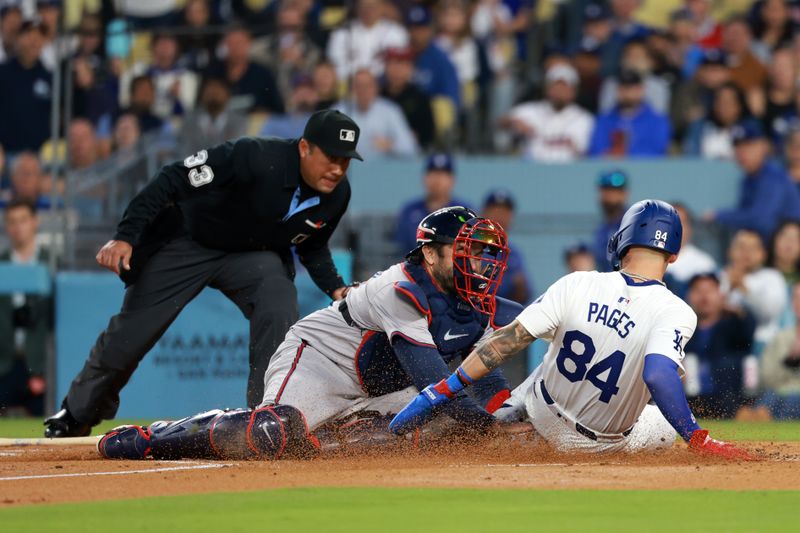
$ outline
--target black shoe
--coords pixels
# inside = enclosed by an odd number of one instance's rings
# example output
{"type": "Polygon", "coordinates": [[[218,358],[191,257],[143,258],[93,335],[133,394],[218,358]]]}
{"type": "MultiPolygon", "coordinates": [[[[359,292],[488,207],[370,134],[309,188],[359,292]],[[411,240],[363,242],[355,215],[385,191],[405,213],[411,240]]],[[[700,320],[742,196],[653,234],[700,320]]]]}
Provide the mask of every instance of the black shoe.
{"type": "Polygon", "coordinates": [[[82,423],[78,421],[71,415],[67,409],[62,409],[58,412],[44,421],[45,428],[44,437],[49,438],[82,437],[90,435],[92,426],[91,424],[82,423]]]}

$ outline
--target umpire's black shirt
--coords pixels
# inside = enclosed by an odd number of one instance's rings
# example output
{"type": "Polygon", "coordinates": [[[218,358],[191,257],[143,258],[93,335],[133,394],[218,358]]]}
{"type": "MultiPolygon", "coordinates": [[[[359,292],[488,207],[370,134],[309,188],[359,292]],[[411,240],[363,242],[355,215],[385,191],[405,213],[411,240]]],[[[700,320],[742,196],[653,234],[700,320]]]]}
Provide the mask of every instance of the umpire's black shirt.
{"type": "MultiPolygon", "coordinates": [[[[327,243],[347,207],[351,195],[349,183],[346,178],[329,194],[318,193],[306,185],[300,174],[298,140],[245,137],[213,147],[162,168],[157,176],[130,202],[113,238],[127,242],[133,246],[132,270],[137,272],[146,261],[167,239],[186,231],[194,241],[208,248],[232,252],[274,250],[290,263],[290,247],[294,245],[300,260],[318,286],[329,295],[344,284],[333,263],[327,243]]],[[[125,282],[132,283],[139,272],[133,273],[125,282]]]]}

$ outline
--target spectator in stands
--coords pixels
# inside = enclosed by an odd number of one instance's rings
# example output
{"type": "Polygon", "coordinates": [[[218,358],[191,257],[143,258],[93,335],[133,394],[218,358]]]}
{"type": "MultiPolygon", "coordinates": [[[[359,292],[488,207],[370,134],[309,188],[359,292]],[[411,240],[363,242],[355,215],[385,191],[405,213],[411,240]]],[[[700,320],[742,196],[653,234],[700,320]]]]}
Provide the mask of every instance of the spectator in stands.
{"type": "Polygon", "coordinates": [[[737,86],[731,83],[727,83],[714,91],[712,109],[708,116],[694,122],[690,125],[685,138],[683,151],[684,155],[699,156],[708,159],[719,159],[732,160],[734,156],[734,149],[732,135],[735,126],[741,122],[747,115],[747,106],[744,96],[737,86]]]}
{"type": "Polygon", "coordinates": [[[759,89],[766,83],[768,74],[767,69],[752,51],[753,40],[752,33],[746,18],[739,16],[734,16],[726,22],[723,33],[723,49],[726,55],[727,64],[730,70],[731,80],[749,97],[751,91],[759,89]]]}
{"type": "MultiPolygon", "coordinates": [[[[138,119],[134,114],[128,112],[120,115],[115,122],[112,138],[112,151],[116,153],[124,153],[132,155],[134,154],[141,136],[141,132],[138,119]]],[[[181,153],[191,153],[187,151],[181,153]]]]}
{"type": "Polygon", "coordinates": [[[667,271],[668,275],[684,285],[694,276],[698,274],[717,271],[717,264],[711,255],[697,247],[693,241],[693,215],[687,206],[679,202],[671,202],[680,217],[683,230],[682,234],[681,251],[676,261],[668,266],[667,271]]]}
{"type": "Polygon", "coordinates": [[[717,49],[721,47],[722,43],[722,26],[714,18],[712,14],[712,0],[685,0],[686,10],[690,15],[697,45],[704,49],[717,49]]]}
{"type": "MultiPolygon", "coordinates": [[[[507,267],[496,295],[526,305],[532,298],[533,292],[521,253],[511,242],[508,257],[507,267]]],[[[514,220],[515,204],[512,193],[505,189],[493,189],[486,197],[481,215],[498,223],[503,227],[510,238],[514,220]]]]}
{"type": "Polygon", "coordinates": [[[548,69],[545,76],[546,88],[546,99],[538,102],[526,102],[513,107],[508,116],[499,120],[499,126],[509,128],[524,140],[523,152],[525,156],[536,161],[553,163],[572,161],[582,157],[587,150],[594,123],[593,117],[574,103],[578,81],[577,71],[569,64],[556,64],[548,69]]]}
{"type": "MultiPolygon", "coordinates": [[[[780,419],[800,418],[800,333],[800,318],[798,318],[795,323],[780,331],[766,347],[761,355],[760,375],[762,388],[764,392],[758,404],[767,408],[773,418],[780,419]]],[[[795,283],[792,288],[792,305],[795,316],[800,317],[800,288],[800,283],[795,283]]]]}
{"type": "MultiPolygon", "coordinates": [[[[669,26],[665,42],[665,47],[662,51],[665,59],[669,64],[680,72],[681,78],[687,80],[693,77],[704,56],[704,49],[717,50],[721,45],[721,26],[717,25],[720,30],[719,35],[719,45],[707,47],[697,41],[697,26],[694,21],[694,14],[688,9],[678,9],[670,14],[669,26]]],[[[652,40],[647,41],[652,44],[652,40]]],[[[702,2],[706,0],[698,0],[702,2]]]]}
{"type": "MultiPolygon", "coordinates": [[[[153,104],[152,111],[155,115],[165,120],[177,115],[182,115],[193,108],[196,99],[198,87],[198,75],[187,68],[178,64],[179,51],[177,38],[173,35],[165,33],[161,33],[154,36],[151,46],[152,58],[152,63],[140,62],[124,73],[121,80],[121,87],[125,88],[129,87],[129,80],[140,75],[147,74],[153,82],[155,89],[155,100],[153,104]]],[[[123,94],[120,99],[123,105],[127,104],[128,94],[123,94]]]]}
{"type": "Polygon", "coordinates": [[[26,151],[17,155],[14,159],[11,165],[11,183],[13,195],[11,199],[21,199],[32,203],[36,209],[49,209],[50,205],[50,198],[43,194],[45,176],[38,158],[36,154],[32,152],[26,151]]]}
{"type": "Polygon", "coordinates": [[[183,27],[179,36],[179,47],[182,52],[180,62],[195,72],[202,72],[212,64],[214,58],[218,40],[218,36],[208,31],[208,27],[213,25],[212,11],[208,0],[188,0],[182,11],[182,23],[183,27]]]}
{"type": "Polygon", "coordinates": [[[299,4],[290,2],[281,2],[277,12],[277,27],[275,31],[266,36],[255,41],[252,55],[253,59],[265,65],[275,74],[278,87],[284,100],[288,100],[294,88],[294,80],[300,76],[311,76],[314,67],[321,58],[322,52],[305,32],[305,25],[304,14],[299,4]]]}
{"type": "Polygon", "coordinates": [[[5,207],[4,214],[5,231],[9,244],[9,249],[0,254],[0,261],[9,261],[16,264],[28,264],[43,263],[49,261],[49,254],[47,249],[39,245],[36,238],[39,222],[36,208],[34,204],[29,198],[20,197],[14,199],[5,207]]]}
{"type": "Polygon", "coordinates": [[[42,27],[38,22],[28,21],[22,25],[15,43],[16,56],[0,66],[0,142],[10,155],[25,150],[38,150],[50,134],[50,118],[52,87],[51,76],[40,60],[43,43],[42,27]]]}
{"type": "Polygon", "coordinates": [[[583,13],[583,25],[578,46],[578,50],[589,50],[601,52],[608,42],[613,32],[612,19],[612,13],[604,4],[594,3],[588,3],[585,7],[583,13]]]}
{"type": "Polygon", "coordinates": [[[758,232],[744,229],[736,232],[728,250],[728,263],[720,274],[721,287],[731,307],[745,308],[752,313],[756,321],[755,339],[756,343],[754,353],[758,353],[772,339],[779,329],[781,318],[788,301],[783,276],[775,269],[766,267],[767,250],[758,232]]]}
{"type": "MultiPolygon", "coordinates": [[[[502,6],[502,10],[496,20],[494,30],[500,34],[511,38],[512,49],[509,51],[512,56],[512,60],[516,63],[525,60],[527,53],[527,34],[530,28],[530,24],[533,17],[536,0],[501,0],[495,4],[502,6]]],[[[493,0],[479,0],[479,3],[495,3],[493,0]]]]}
{"type": "Polygon", "coordinates": [[[779,225],[774,234],[770,248],[769,253],[768,265],[781,273],[790,288],[800,281],[800,222],[794,221],[784,221],[779,225]]]}
{"type": "Polygon", "coordinates": [[[214,2],[223,18],[226,23],[237,21],[246,21],[247,24],[258,29],[262,33],[266,32],[266,29],[274,27],[276,12],[278,7],[282,2],[266,0],[235,0],[230,2],[215,0],[214,2]]]}
{"type": "Polygon", "coordinates": [[[57,62],[57,50],[59,46],[68,54],[74,52],[75,42],[72,36],[62,35],[59,36],[59,21],[61,17],[62,9],[62,0],[35,0],[36,10],[34,15],[41,23],[43,31],[44,44],[42,49],[41,60],[44,66],[51,72],[55,69],[57,62]]]}
{"type": "Polygon", "coordinates": [[[621,71],[618,78],[617,103],[612,111],[599,115],[596,120],[588,151],[589,156],[634,157],[663,156],[667,153],[671,133],[669,120],[666,116],[655,111],[644,100],[644,86],[642,77],[637,71],[621,71]]]}
{"type": "MultiPolygon", "coordinates": [[[[644,88],[645,102],[657,113],[663,114],[669,111],[671,85],[664,79],[655,75],[653,71],[655,66],[652,54],[643,40],[634,40],[629,42],[624,46],[620,63],[622,70],[636,71],[642,77],[644,88]]],[[[617,77],[609,76],[604,80],[600,93],[599,108],[602,113],[611,111],[617,105],[619,83],[617,77]]]]}
{"type": "Polygon", "coordinates": [[[117,16],[127,19],[131,22],[132,26],[138,29],[147,29],[161,27],[169,25],[173,22],[173,16],[178,10],[180,4],[180,0],[161,0],[140,2],[128,0],[114,3],[117,16]]]}
{"type": "Polygon", "coordinates": [[[68,165],[71,170],[80,170],[88,168],[95,164],[103,156],[94,127],[88,120],[77,118],[70,123],[68,131],[68,165]]]}
{"type": "Polygon", "coordinates": [[[400,211],[397,217],[395,229],[395,241],[401,254],[415,247],[417,226],[421,220],[429,214],[444,207],[457,206],[471,207],[467,202],[452,195],[455,184],[454,160],[449,153],[438,152],[430,155],[427,161],[423,182],[425,196],[405,204],[400,211]]]}
{"type": "Polygon", "coordinates": [[[456,70],[460,86],[464,88],[476,81],[479,73],[479,51],[475,39],[471,36],[468,21],[468,9],[463,0],[445,0],[439,7],[437,22],[438,31],[435,42],[447,55],[456,70]]]}
{"type": "MultiPolygon", "coordinates": [[[[768,266],[775,269],[783,275],[788,299],[791,301],[792,295],[792,287],[800,281],[800,223],[793,221],[784,221],[779,225],[774,234],[769,249],[768,266]]],[[[797,320],[790,305],[785,308],[780,321],[782,327],[792,324],[797,320]]]]}
{"type": "Polygon", "coordinates": [[[798,66],[795,62],[794,53],[790,48],[780,48],[773,52],[769,69],[769,77],[765,92],[761,90],[755,91],[751,100],[755,102],[757,107],[753,109],[754,114],[762,118],[769,138],[780,145],[790,126],[791,118],[796,116],[796,92],[798,77],[798,66]]]}
{"type": "Polygon", "coordinates": [[[784,156],[786,168],[790,179],[795,186],[800,190],[800,127],[796,124],[791,127],[784,140],[784,156]]]}
{"type": "Polygon", "coordinates": [[[78,35],[77,48],[72,58],[73,72],[73,115],[89,119],[93,124],[97,124],[104,115],[111,117],[116,115],[118,111],[119,80],[114,71],[111,63],[104,58],[102,19],[97,15],[84,15],[77,30],[78,35]]]}
{"type": "Polygon", "coordinates": [[[758,14],[752,29],[756,39],[754,48],[762,62],[768,62],[772,53],[776,50],[792,43],[793,35],[797,28],[796,23],[792,19],[789,7],[786,0],[762,0],[758,14]]]}
{"type": "Polygon", "coordinates": [[[714,92],[730,80],[730,72],[722,52],[718,50],[711,49],[705,51],[693,78],[682,83],[677,87],[671,99],[671,109],[670,114],[672,125],[678,139],[683,139],[689,125],[706,117],[711,112],[714,92]]]}
{"type": "Polygon", "coordinates": [[[581,271],[587,272],[596,270],[596,261],[591,249],[584,243],[579,243],[566,249],[564,253],[564,261],[567,273],[571,273],[581,271]]]}
{"type": "Polygon", "coordinates": [[[317,109],[318,97],[311,78],[300,73],[295,78],[289,99],[287,103],[288,113],[269,117],[262,129],[260,135],[287,138],[301,138],[305,126],[312,113],[317,109]]]}
{"type": "Polygon", "coordinates": [[[598,100],[603,79],[601,72],[603,54],[612,31],[610,11],[603,5],[591,3],[586,6],[583,15],[583,29],[579,43],[572,59],[573,64],[579,75],[580,79],[577,103],[591,112],[596,113],[598,106],[598,100]]]}
{"type": "Polygon", "coordinates": [[[619,228],[622,217],[627,209],[628,197],[628,175],[623,171],[618,169],[604,172],[600,174],[597,184],[598,190],[598,201],[602,216],[602,221],[594,231],[592,249],[598,271],[612,271],[612,266],[607,257],[608,241],[619,228]]]}
{"type": "MultiPolygon", "coordinates": [[[[44,408],[44,394],[46,387],[44,376],[46,365],[47,333],[50,326],[49,298],[21,293],[0,296],[0,380],[0,413],[5,414],[10,407],[23,407],[29,415],[42,415],[44,408]]],[[[4,226],[11,248],[0,254],[0,261],[23,265],[49,262],[47,250],[37,245],[36,236],[38,221],[35,205],[24,199],[14,199],[4,210],[4,226]]]]}
{"type": "Polygon", "coordinates": [[[514,19],[513,11],[505,2],[492,0],[479,0],[474,7],[470,23],[473,34],[484,52],[489,72],[491,76],[484,89],[487,95],[486,125],[482,141],[486,144],[502,151],[506,151],[510,147],[511,137],[507,132],[495,132],[495,125],[500,117],[505,116],[513,106],[517,95],[517,83],[515,72],[514,37],[509,35],[508,28],[514,19]]]}
{"type": "MultiPolygon", "coordinates": [[[[0,412],[5,412],[11,407],[22,407],[27,415],[42,415],[44,410],[44,395],[47,385],[44,379],[46,360],[48,332],[51,328],[51,301],[49,297],[19,293],[0,296],[0,307],[3,316],[13,319],[0,326],[0,385],[0,412]]],[[[0,261],[21,265],[50,262],[50,252],[38,244],[36,234],[39,224],[35,206],[26,199],[13,199],[6,208],[4,215],[5,228],[10,247],[0,254],[0,261]]]]}
{"type": "Polygon", "coordinates": [[[610,5],[612,13],[612,33],[604,57],[603,74],[608,77],[618,71],[619,63],[624,47],[629,41],[646,39],[652,31],[649,27],[637,21],[635,17],[636,12],[641,6],[641,0],[611,0],[610,5]]]}
{"type": "Polygon", "coordinates": [[[384,0],[358,0],[356,4],[356,18],[345,27],[334,30],[330,37],[327,48],[327,56],[336,69],[338,79],[347,80],[359,70],[365,68],[369,69],[376,76],[383,74],[383,55],[388,48],[402,48],[408,45],[408,33],[404,27],[384,17],[384,0]]]}
{"type": "Polygon", "coordinates": [[[223,63],[212,68],[212,75],[216,77],[223,76],[228,80],[234,97],[231,102],[231,107],[249,112],[254,111],[264,111],[272,113],[284,113],[284,105],[281,95],[272,72],[262,65],[251,61],[250,55],[252,46],[252,39],[250,31],[242,26],[235,26],[227,31],[224,37],[223,44],[225,51],[225,57],[223,63]]]}
{"type": "Polygon", "coordinates": [[[316,110],[328,109],[334,105],[339,99],[339,85],[335,69],[332,63],[325,61],[321,61],[313,70],[312,78],[318,101],[316,110]]]}
{"type": "MultiPolygon", "coordinates": [[[[140,144],[141,134],[138,118],[129,111],[120,115],[115,123],[111,140],[111,146],[113,150],[114,174],[116,185],[112,191],[107,191],[108,195],[104,201],[108,202],[112,199],[109,197],[112,192],[116,194],[117,207],[121,213],[126,207],[126,202],[140,191],[151,178],[152,169],[148,166],[148,162],[142,155],[144,146],[140,144]]],[[[81,201],[77,208],[85,211],[90,208],[90,204],[81,201]]],[[[179,152],[177,156],[196,152],[196,150],[192,152],[179,152]]],[[[101,188],[101,193],[106,193],[106,190],[101,188]]]]}
{"type": "Polygon", "coordinates": [[[204,79],[201,89],[198,107],[184,118],[179,136],[180,154],[192,154],[209,147],[245,135],[247,131],[248,120],[243,111],[227,109],[231,96],[231,90],[227,80],[223,77],[208,76],[204,79]]]}
{"type": "Polygon", "coordinates": [[[459,80],[455,67],[445,52],[434,41],[434,32],[433,23],[429,10],[422,6],[415,6],[409,10],[406,19],[406,23],[409,28],[410,44],[415,56],[415,68],[414,81],[425,92],[430,96],[443,96],[449,98],[457,109],[461,106],[461,100],[459,80]]]}
{"type": "Polygon", "coordinates": [[[716,212],[708,211],[704,216],[704,221],[715,221],[734,230],[746,228],[758,231],[763,241],[767,243],[780,220],[800,220],[800,195],[783,168],[768,159],[770,146],[759,123],[753,120],[748,120],[736,126],[732,134],[737,162],[744,175],[741,183],[738,203],[735,208],[716,212]]]}
{"type": "Polygon", "coordinates": [[[356,72],[353,78],[352,89],[353,99],[340,101],[335,107],[352,118],[361,128],[359,152],[365,159],[378,156],[413,156],[417,151],[417,145],[413,134],[400,108],[392,102],[379,96],[378,81],[369,69],[363,69],[356,72]]]}
{"type": "Polygon", "coordinates": [[[16,54],[15,49],[15,43],[23,22],[22,12],[19,4],[14,2],[4,2],[0,7],[0,63],[6,62],[16,54]]]}
{"type": "Polygon", "coordinates": [[[743,378],[742,369],[744,360],[752,351],[755,323],[751,315],[744,309],[733,311],[727,308],[720,280],[714,273],[696,274],[689,280],[687,301],[697,315],[698,321],[694,335],[686,344],[684,365],[687,369],[686,391],[693,412],[700,416],[719,418],[733,418],[743,402],[742,386],[743,378]]]}
{"type": "Polygon", "coordinates": [[[137,116],[143,133],[162,131],[167,123],[164,120],[153,113],[153,108],[155,101],[155,86],[152,79],[147,75],[141,75],[132,79],[130,85],[130,107],[126,110],[137,116]]]}
{"type": "Polygon", "coordinates": [[[409,48],[401,49],[392,48],[386,51],[385,60],[385,81],[381,96],[392,101],[401,108],[406,119],[416,138],[418,145],[423,149],[430,147],[434,139],[435,133],[434,121],[429,96],[412,82],[414,72],[413,53],[409,48]]]}

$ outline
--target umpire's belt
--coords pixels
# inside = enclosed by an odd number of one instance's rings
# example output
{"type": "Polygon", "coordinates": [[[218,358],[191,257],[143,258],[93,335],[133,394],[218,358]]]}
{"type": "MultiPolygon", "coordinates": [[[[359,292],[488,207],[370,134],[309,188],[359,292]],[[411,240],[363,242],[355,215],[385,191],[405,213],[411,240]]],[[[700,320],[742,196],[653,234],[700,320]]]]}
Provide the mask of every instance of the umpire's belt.
{"type": "Polygon", "coordinates": [[[342,300],[338,308],[344,319],[347,324],[352,327],[358,327],[350,314],[346,301],[342,300]]]}
{"type": "MultiPolygon", "coordinates": [[[[542,398],[548,407],[555,415],[569,426],[574,426],[574,430],[592,440],[600,442],[615,442],[623,439],[631,433],[633,426],[627,430],[620,434],[605,434],[592,431],[576,421],[572,420],[562,413],[548,392],[544,384],[543,379],[539,382],[542,398]]],[[[534,393],[536,388],[534,386],[534,393]]]]}

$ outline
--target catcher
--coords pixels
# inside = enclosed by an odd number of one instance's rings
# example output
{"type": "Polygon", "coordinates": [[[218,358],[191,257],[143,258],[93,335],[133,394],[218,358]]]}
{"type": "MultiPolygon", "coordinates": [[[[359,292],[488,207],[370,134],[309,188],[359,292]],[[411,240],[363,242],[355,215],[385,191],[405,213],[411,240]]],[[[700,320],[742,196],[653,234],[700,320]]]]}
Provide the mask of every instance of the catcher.
{"type": "MultiPolygon", "coordinates": [[[[264,400],[257,409],[214,410],[176,421],[158,421],[148,427],[123,426],[110,431],[98,442],[98,450],[105,458],[126,459],[226,458],[247,459],[272,459],[312,455],[337,444],[324,441],[331,436],[322,426],[362,409],[386,414],[395,413],[423,387],[449,376],[448,362],[465,357],[477,342],[495,329],[508,325],[522,309],[518,304],[494,297],[506,266],[508,250],[506,235],[500,226],[463,207],[448,207],[430,214],[418,225],[417,244],[405,260],[348,291],[345,299],[307,316],[292,326],[271,360],[266,372],[264,400]]],[[[508,383],[498,368],[475,383],[471,396],[459,395],[442,411],[464,428],[480,433],[500,425],[492,415],[510,395],[508,383]]],[[[363,438],[374,442],[378,433],[394,439],[388,431],[389,417],[373,418],[363,438]]]]}

